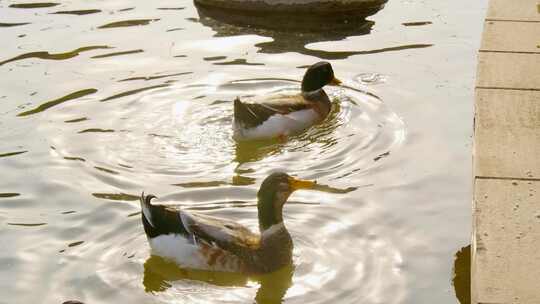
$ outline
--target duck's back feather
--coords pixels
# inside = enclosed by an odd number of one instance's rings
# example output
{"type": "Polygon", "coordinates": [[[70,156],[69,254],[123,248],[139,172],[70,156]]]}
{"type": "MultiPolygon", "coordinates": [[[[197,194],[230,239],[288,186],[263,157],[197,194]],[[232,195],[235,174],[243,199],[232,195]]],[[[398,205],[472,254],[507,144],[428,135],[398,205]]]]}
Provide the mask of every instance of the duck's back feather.
{"type": "Polygon", "coordinates": [[[223,249],[233,251],[239,247],[244,247],[247,249],[256,250],[259,246],[260,236],[252,232],[247,228],[239,224],[229,220],[193,213],[181,212],[180,214],[183,223],[190,233],[196,236],[197,238],[202,239],[209,243],[214,243],[223,249]]]}
{"type": "Polygon", "coordinates": [[[274,95],[263,98],[258,98],[246,99],[242,101],[238,98],[235,99],[234,104],[234,115],[235,123],[242,125],[242,127],[247,129],[256,127],[262,124],[272,116],[278,114],[285,115],[297,111],[308,109],[312,106],[310,103],[305,100],[301,94],[289,95],[281,95],[274,95]]]}

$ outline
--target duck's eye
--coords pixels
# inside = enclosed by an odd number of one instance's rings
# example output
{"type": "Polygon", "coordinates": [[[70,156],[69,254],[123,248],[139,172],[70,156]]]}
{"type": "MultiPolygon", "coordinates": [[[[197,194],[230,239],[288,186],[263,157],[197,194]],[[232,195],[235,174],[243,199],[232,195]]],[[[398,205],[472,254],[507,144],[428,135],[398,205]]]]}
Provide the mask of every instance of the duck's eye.
{"type": "Polygon", "coordinates": [[[288,182],[280,182],[278,185],[279,189],[283,191],[287,191],[289,189],[289,185],[288,182]]]}

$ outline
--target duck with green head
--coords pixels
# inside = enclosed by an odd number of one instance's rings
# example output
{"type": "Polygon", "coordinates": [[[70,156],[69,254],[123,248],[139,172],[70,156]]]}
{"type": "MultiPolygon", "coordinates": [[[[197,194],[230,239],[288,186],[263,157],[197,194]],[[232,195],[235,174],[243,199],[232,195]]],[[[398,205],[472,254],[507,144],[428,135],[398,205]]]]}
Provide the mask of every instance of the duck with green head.
{"type": "Polygon", "coordinates": [[[342,82],[335,78],[331,64],[327,62],[318,62],[308,68],[303,78],[300,94],[279,94],[249,98],[236,98],[234,102],[233,126],[234,130],[233,138],[238,141],[275,138],[280,138],[299,133],[324,120],[331,110],[331,101],[323,89],[324,85],[338,85],[342,82]]]}
{"type": "Polygon", "coordinates": [[[257,195],[258,201],[257,205],[259,222],[259,233],[253,233],[247,228],[233,221],[178,209],[163,205],[155,205],[150,202],[155,196],[142,194],[140,199],[142,211],[142,222],[153,254],[169,259],[186,268],[201,269],[217,271],[252,273],[265,273],[277,270],[292,263],[292,253],[293,245],[291,237],[284,224],[282,212],[284,204],[293,192],[300,189],[309,189],[315,187],[315,182],[296,179],[284,173],[273,173],[266,178],[261,185],[257,195]]]}

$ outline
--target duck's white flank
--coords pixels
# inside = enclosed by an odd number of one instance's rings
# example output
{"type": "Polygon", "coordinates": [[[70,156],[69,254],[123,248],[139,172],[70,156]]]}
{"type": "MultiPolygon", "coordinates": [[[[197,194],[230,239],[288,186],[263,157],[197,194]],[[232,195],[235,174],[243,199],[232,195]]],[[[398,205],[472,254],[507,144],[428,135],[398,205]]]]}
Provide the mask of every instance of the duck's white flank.
{"type": "Polygon", "coordinates": [[[188,267],[197,267],[205,264],[205,262],[198,253],[199,249],[197,246],[189,242],[184,236],[176,234],[168,234],[166,235],[161,235],[153,238],[149,238],[149,243],[154,254],[166,258],[173,260],[179,264],[188,267]]]}
{"type": "Polygon", "coordinates": [[[312,109],[305,109],[307,110],[296,111],[285,115],[279,114],[274,115],[255,128],[246,129],[236,122],[235,121],[234,134],[235,139],[246,140],[252,139],[271,138],[281,136],[286,136],[300,132],[308,128],[318,121],[320,118],[317,112],[312,109]]]}
{"type": "Polygon", "coordinates": [[[178,234],[167,234],[158,236],[154,238],[149,238],[149,243],[152,250],[153,254],[166,258],[175,262],[183,267],[189,268],[215,271],[234,272],[240,271],[240,262],[237,257],[214,246],[203,244],[195,244],[191,242],[183,236],[178,234]],[[212,260],[212,265],[207,262],[212,260]]]}

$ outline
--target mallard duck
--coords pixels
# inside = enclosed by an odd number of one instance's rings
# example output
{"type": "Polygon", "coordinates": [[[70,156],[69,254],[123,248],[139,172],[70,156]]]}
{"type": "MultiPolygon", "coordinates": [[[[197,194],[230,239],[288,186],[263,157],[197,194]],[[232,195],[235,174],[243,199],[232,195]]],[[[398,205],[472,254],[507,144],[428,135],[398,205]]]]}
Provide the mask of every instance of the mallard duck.
{"type": "Polygon", "coordinates": [[[234,101],[233,138],[237,141],[258,139],[281,138],[298,133],[325,119],[331,108],[331,101],[323,89],[326,84],[338,85],[342,82],[335,78],[331,64],[327,62],[318,62],[307,69],[301,84],[301,93],[292,95],[279,94],[240,99],[238,96],[234,101]]]}
{"type": "Polygon", "coordinates": [[[261,185],[257,195],[258,201],[259,234],[253,233],[247,228],[233,221],[229,220],[177,209],[162,205],[154,205],[150,202],[155,196],[142,194],[140,200],[142,211],[142,222],[153,254],[173,261],[186,268],[245,273],[267,273],[291,264],[293,244],[291,237],[283,222],[282,209],[289,196],[296,190],[314,188],[315,182],[296,179],[284,173],[273,173],[266,178],[261,185]]]}

